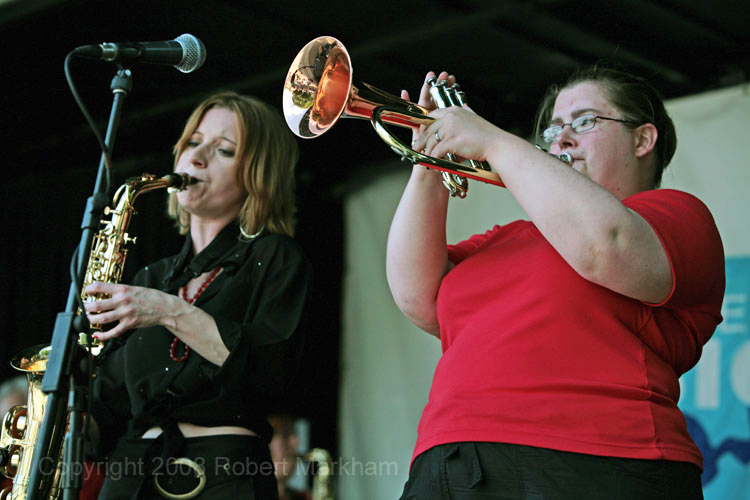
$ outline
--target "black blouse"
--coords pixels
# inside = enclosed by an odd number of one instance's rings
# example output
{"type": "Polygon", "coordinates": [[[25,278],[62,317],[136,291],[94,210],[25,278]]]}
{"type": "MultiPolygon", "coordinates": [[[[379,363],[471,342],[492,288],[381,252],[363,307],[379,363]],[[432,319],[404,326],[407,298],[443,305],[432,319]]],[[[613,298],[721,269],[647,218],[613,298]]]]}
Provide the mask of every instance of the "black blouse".
{"type": "MultiPolygon", "coordinates": [[[[93,413],[102,434],[101,452],[106,453],[120,435],[138,436],[154,425],[162,426],[165,435],[173,434],[178,422],[187,422],[202,426],[234,425],[249,428],[270,442],[272,431],[266,419],[267,405],[285,391],[298,363],[302,348],[301,335],[298,330],[311,280],[311,266],[294,240],[286,235],[264,233],[251,240],[241,240],[237,224],[230,224],[202,252],[191,259],[191,241],[188,237],[180,253],[152,264],[139,271],[131,284],[158,289],[173,295],[191,279],[220,265],[223,269],[193,304],[212,316],[230,355],[220,367],[192,351],[183,363],[170,358],[170,346],[175,336],[165,328],[159,326],[136,329],[107,344],[102,354],[95,384],[93,413]]],[[[182,343],[177,352],[178,357],[185,347],[182,343]]]]}

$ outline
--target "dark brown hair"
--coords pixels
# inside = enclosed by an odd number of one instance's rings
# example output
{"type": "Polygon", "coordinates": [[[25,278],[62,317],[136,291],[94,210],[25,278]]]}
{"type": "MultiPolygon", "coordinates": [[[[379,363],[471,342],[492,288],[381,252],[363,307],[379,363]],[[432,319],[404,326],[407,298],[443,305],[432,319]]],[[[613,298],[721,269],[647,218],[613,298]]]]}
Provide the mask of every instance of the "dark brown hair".
{"type": "Polygon", "coordinates": [[[654,167],[654,187],[659,187],[663,172],[673,157],[677,143],[675,127],[665,108],[661,94],[644,79],[623,70],[597,65],[574,72],[562,85],[554,84],[549,87],[539,106],[535,120],[535,132],[538,136],[549,124],[556,99],[562,90],[584,82],[592,82],[600,86],[609,100],[622,114],[623,119],[631,121],[636,125],[626,125],[634,128],[645,123],[652,123],[659,133],[655,147],[656,159],[654,167]]]}

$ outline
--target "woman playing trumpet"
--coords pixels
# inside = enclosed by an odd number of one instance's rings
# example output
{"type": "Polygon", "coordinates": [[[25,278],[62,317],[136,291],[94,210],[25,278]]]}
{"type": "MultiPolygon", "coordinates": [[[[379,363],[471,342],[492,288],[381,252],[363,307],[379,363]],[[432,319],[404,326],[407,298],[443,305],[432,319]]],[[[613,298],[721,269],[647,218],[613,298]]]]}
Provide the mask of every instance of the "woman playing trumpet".
{"type": "MultiPolygon", "coordinates": [[[[700,478],[702,459],[677,406],[679,395],[678,377],[698,361],[702,347],[719,323],[724,287],[723,249],[711,213],[697,198],[680,191],[657,188],[676,147],[675,129],[657,92],[646,81],[618,70],[594,68],[574,74],[564,85],[551,87],[539,108],[538,127],[553,154],[569,153],[573,160],[570,166],[491,124],[466,108],[453,107],[430,112],[436,120],[416,134],[413,148],[438,158],[450,154],[489,162],[529,218],[493,228],[454,245],[447,245],[445,229],[448,196],[435,172],[416,165],[393,219],[388,241],[387,276],[396,304],[413,323],[440,339],[443,353],[435,371],[430,397],[422,415],[411,472],[402,499],[460,498],[611,499],[702,498],[700,478]]],[[[425,83],[418,103],[430,107],[428,87],[425,83]]],[[[454,81],[446,72],[439,78],[454,81]]]]}

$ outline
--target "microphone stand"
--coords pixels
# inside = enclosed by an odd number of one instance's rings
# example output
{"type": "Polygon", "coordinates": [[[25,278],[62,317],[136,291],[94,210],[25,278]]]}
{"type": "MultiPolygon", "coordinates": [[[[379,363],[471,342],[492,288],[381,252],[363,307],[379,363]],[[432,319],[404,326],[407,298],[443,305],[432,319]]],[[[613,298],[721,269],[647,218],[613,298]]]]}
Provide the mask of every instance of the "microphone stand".
{"type": "Polygon", "coordinates": [[[91,357],[78,343],[77,332],[88,331],[89,325],[85,314],[77,315],[79,289],[78,285],[83,283],[90,254],[93,237],[98,230],[103,211],[110,201],[107,191],[107,153],[112,151],[125,97],[132,89],[132,74],[129,68],[120,67],[110,85],[114,97],[104,143],[107,149],[102,152],[93,194],[88,198],[81,225],[82,233],[77,253],[75,272],[76,279],[70,286],[65,312],[58,313],[53,332],[51,350],[41,388],[47,395],[44,417],[34,451],[30,475],[27,500],[47,500],[57,471],[59,447],[69,412],[69,426],[65,441],[65,451],[61,465],[61,489],[65,500],[78,499],[83,483],[84,443],[86,438],[82,432],[82,423],[88,386],[80,380],[82,361],[92,362],[91,357]],[[65,406],[67,396],[67,413],[65,406]]]}

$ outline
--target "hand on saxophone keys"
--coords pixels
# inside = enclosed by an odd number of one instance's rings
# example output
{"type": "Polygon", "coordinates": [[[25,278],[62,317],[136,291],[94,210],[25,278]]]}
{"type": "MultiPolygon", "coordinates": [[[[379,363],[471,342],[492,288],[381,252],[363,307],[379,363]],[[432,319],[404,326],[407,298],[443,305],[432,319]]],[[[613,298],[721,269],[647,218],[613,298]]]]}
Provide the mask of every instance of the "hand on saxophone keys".
{"type": "Polygon", "coordinates": [[[151,326],[162,323],[176,307],[172,302],[181,305],[180,301],[173,301],[171,296],[155,289],[103,282],[94,282],[85,288],[86,294],[107,297],[91,302],[86,302],[84,306],[88,319],[92,324],[105,325],[115,325],[107,330],[103,330],[95,333],[94,337],[101,340],[107,340],[118,336],[133,328],[151,326]]]}

